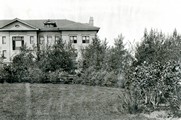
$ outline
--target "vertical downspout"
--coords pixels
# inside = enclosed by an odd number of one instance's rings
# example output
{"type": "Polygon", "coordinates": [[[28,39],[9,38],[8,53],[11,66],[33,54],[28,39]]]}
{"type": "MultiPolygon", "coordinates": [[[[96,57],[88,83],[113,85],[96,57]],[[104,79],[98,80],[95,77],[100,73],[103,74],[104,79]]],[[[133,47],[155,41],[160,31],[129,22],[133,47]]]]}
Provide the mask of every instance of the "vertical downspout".
{"type": "Polygon", "coordinates": [[[37,29],[37,58],[38,62],[40,59],[39,55],[40,51],[39,38],[39,31],[37,29]]]}
{"type": "Polygon", "coordinates": [[[8,32],[9,36],[9,62],[11,62],[11,51],[12,47],[11,44],[12,42],[10,36],[10,32],[8,32]]]}

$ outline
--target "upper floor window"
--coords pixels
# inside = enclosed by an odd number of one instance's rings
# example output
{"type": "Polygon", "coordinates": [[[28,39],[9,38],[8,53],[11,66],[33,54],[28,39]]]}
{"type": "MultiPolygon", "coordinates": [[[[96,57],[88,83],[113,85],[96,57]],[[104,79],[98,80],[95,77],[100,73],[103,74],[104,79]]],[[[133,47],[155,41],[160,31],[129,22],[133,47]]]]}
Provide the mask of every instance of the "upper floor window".
{"type": "Polygon", "coordinates": [[[70,39],[71,43],[77,43],[77,36],[70,36],[70,39]]]}
{"type": "Polygon", "coordinates": [[[23,48],[24,42],[24,37],[22,36],[14,36],[13,38],[12,36],[13,47],[12,45],[13,49],[14,50],[19,50],[22,46],[23,48]]]}
{"type": "Polygon", "coordinates": [[[43,44],[44,42],[44,37],[42,36],[40,36],[40,44],[43,44]]]}
{"type": "Polygon", "coordinates": [[[2,36],[2,44],[6,44],[6,36],[2,36]]]}
{"type": "Polygon", "coordinates": [[[89,43],[89,36],[82,36],[82,43],[89,43]]]}
{"type": "Polygon", "coordinates": [[[47,42],[48,44],[52,42],[52,36],[48,36],[47,38],[47,42]]]}
{"type": "Polygon", "coordinates": [[[58,43],[56,42],[60,40],[60,36],[55,36],[55,43],[58,43]]]}
{"type": "Polygon", "coordinates": [[[33,44],[34,42],[34,36],[30,36],[30,44],[33,44]]]}

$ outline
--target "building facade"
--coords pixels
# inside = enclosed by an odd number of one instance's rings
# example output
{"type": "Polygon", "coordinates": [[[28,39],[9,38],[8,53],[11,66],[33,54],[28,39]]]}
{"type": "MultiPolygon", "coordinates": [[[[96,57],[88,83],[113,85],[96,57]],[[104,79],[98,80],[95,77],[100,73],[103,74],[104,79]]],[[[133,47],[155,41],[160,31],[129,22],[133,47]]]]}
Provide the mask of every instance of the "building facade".
{"type": "Polygon", "coordinates": [[[90,44],[92,40],[96,35],[99,30],[99,27],[97,27],[93,26],[93,18],[91,17],[89,21],[89,23],[80,23],[64,19],[52,20],[21,20],[17,18],[12,20],[0,20],[0,54],[2,59],[3,57],[3,62],[11,62],[14,56],[18,54],[20,52],[20,48],[25,45],[30,49],[34,50],[33,48],[38,46],[40,50],[44,46],[49,45],[53,45],[56,41],[57,40],[61,38],[63,41],[67,42],[71,42],[74,47],[78,52],[78,57],[80,53],[81,52],[79,52],[81,48],[86,46],[90,44]]]}

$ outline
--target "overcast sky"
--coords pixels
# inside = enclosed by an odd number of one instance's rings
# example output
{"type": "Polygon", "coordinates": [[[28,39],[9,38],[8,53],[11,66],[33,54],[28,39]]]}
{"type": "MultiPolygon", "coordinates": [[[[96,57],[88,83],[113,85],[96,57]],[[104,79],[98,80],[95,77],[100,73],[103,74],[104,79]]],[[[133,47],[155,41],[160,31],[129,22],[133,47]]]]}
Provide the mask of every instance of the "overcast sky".
{"type": "Polygon", "coordinates": [[[181,29],[181,0],[0,0],[0,19],[12,19],[16,18],[23,19],[67,19],[79,22],[85,23],[89,21],[90,16],[94,17],[94,25],[100,27],[99,36],[102,39],[107,38],[108,42],[112,44],[114,39],[121,33],[125,36],[125,41],[139,41],[143,35],[144,28],[148,28],[148,30],[151,28],[157,29],[158,31],[162,30],[165,34],[171,33],[176,28],[180,33],[181,29]]]}

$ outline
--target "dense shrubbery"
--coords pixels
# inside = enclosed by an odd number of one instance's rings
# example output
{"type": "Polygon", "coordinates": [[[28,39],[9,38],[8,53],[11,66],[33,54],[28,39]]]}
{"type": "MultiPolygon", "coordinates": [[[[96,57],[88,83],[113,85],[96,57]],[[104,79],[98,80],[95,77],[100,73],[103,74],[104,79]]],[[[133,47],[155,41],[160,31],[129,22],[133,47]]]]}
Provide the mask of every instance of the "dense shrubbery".
{"type": "Polygon", "coordinates": [[[179,82],[181,78],[181,65],[175,62],[169,61],[163,65],[159,62],[155,62],[150,64],[144,63],[143,64],[136,67],[129,74],[129,80],[126,85],[127,87],[130,91],[131,96],[133,97],[138,110],[153,110],[158,109],[160,104],[164,104],[165,106],[169,106],[170,108],[174,110],[174,112],[178,111],[180,106],[180,102],[179,104],[180,99],[178,95],[179,94],[178,89],[179,91],[179,82]]]}
{"type": "Polygon", "coordinates": [[[97,86],[95,85],[102,86],[107,86],[111,87],[118,86],[117,81],[118,79],[117,75],[113,72],[109,72],[103,69],[98,70],[94,70],[94,68],[92,67],[90,67],[84,71],[80,77],[76,77],[78,78],[73,82],[86,85],[97,86]]]}
{"type": "Polygon", "coordinates": [[[101,42],[99,38],[96,37],[91,44],[87,47],[86,47],[82,53],[82,59],[83,63],[82,65],[83,71],[81,76],[79,80],[79,83],[90,85],[108,86],[117,87],[123,84],[124,80],[119,77],[124,75],[124,70],[131,64],[132,58],[128,51],[124,48],[123,41],[124,37],[123,39],[122,35],[115,39],[115,46],[111,47],[111,48],[107,46],[107,41],[101,42]]]}
{"type": "MultiPolygon", "coordinates": [[[[2,82],[4,81],[12,83],[15,82],[21,82],[40,83],[45,83],[50,82],[55,83],[60,81],[61,77],[61,73],[65,73],[66,71],[69,75],[70,73],[74,73],[75,68],[74,65],[75,53],[73,48],[70,44],[66,44],[61,41],[63,40],[59,40],[56,44],[51,47],[50,47],[45,50],[38,51],[38,57],[35,55],[37,54],[32,52],[34,51],[28,50],[25,45],[22,49],[20,53],[14,57],[12,62],[8,65],[3,65],[1,69],[1,74],[0,78],[2,82]]],[[[65,76],[64,74],[63,77],[65,76]]]]}
{"type": "Polygon", "coordinates": [[[145,32],[144,38],[140,45],[137,46],[136,54],[135,55],[136,59],[131,67],[127,71],[125,76],[126,82],[125,86],[128,90],[133,103],[132,105],[134,111],[139,110],[149,111],[161,108],[160,104],[164,104],[175,115],[179,115],[181,102],[179,89],[181,88],[179,83],[181,79],[181,63],[180,58],[181,38],[175,30],[173,36],[166,37],[161,33],[156,32],[152,30],[149,34],[145,32]]]}

